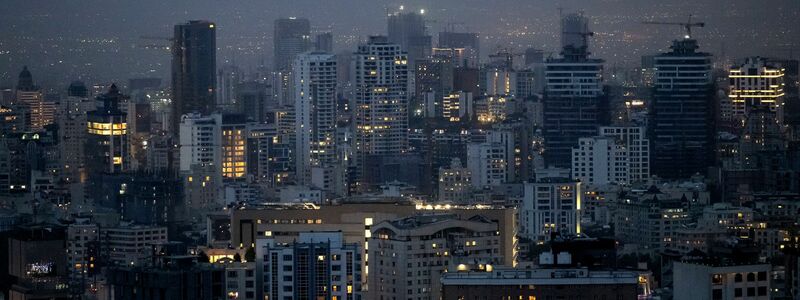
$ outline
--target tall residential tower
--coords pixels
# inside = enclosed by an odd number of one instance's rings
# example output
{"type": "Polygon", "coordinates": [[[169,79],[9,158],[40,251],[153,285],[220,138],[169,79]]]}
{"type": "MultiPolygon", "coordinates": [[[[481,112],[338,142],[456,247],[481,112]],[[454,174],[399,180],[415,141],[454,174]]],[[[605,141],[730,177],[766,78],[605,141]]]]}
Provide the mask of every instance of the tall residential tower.
{"type": "Polygon", "coordinates": [[[172,65],[172,84],[173,92],[172,97],[171,130],[173,135],[177,136],[179,132],[179,125],[182,115],[189,113],[200,113],[206,115],[215,110],[216,70],[216,25],[208,21],[190,21],[187,23],[176,25],[174,29],[174,39],[172,65]]]}

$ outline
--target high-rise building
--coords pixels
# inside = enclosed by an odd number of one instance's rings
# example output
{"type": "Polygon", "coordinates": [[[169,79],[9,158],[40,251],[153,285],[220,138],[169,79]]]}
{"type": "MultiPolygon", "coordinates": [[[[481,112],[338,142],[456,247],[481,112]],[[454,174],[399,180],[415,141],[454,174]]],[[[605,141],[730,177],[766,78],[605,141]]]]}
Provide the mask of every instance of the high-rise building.
{"type": "Polygon", "coordinates": [[[427,35],[423,9],[419,13],[411,11],[403,11],[402,6],[400,11],[388,15],[388,42],[400,45],[400,48],[407,53],[409,61],[414,62],[419,59],[424,59],[431,53],[432,41],[431,35],[427,35]]]}
{"type": "Polygon", "coordinates": [[[656,69],[654,95],[649,107],[648,134],[654,146],[652,150],[651,169],[654,174],[664,178],[686,178],[698,172],[704,175],[707,167],[713,164],[713,145],[715,137],[714,114],[714,91],[711,73],[711,54],[696,51],[699,47],[695,39],[674,40],[671,52],[661,54],[654,57],[654,65],[656,69]]]}
{"type": "Polygon", "coordinates": [[[81,81],[76,81],[71,84],[68,89],[68,97],[61,102],[61,108],[58,115],[59,133],[59,145],[61,153],[70,153],[61,157],[62,168],[62,178],[69,183],[85,182],[85,149],[87,133],[87,112],[95,110],[95,102],[88,97],[88,91],[85,85],[81,81]]]}
{"type": "Polygon", "coordinates": [[[180,150],[180,171],[184,172],[191,171],[193,165],[203,166],[210,165],[219,168],[218,164],[222,161],[221,154],[221,134],[220,130],[222,121],[222,116],[218,114],[203,117],[199,114],[187,114],[182,116],[180,124],[180,138],[179,142],[180,150]]]}
{"type": "Polygon", "coordinates": [[[741,126],[751,111],[760,109],[767,110],[776,113],[779,119],[778,122],[782,123],[784,100],[784,68],[771,64],[765,59],[758,57],[752,57],[747,59],[745,63],[741,65],[732,67],[729,71],[729,96],[732,106],[732,116],[738,123],[741,126]]]}
{"type": "Polygon", "coordinates": [[[247,172],[247,147],[246,143],[247,135],[247,125],[245,116],[240,114],[223,114],[221,119],[222,121],[220,129],[221,137],[221,158],[222,178],[226,180],[245,180],[247,172]]]}
{"type": "Polygon", "coordinates": [[[359,46],[358,52],[354,54],[353,69],[354,77],[352,81],[355,86],[354,105],[355,140],[357,159],[361,166],[368,155],[396,155],[406,152],[408,144],[408,122],[409,80],[408,59],[405,52],[401,51],[400,45],[389,43],[386,37],[371,37],[369,43],[359,46]]]}
{"type": "Polygon", "coordinates": [[[334,55],[318,52],[311,52],[296,56],[293,67],[295,108],[296,156],[296,167],[298,182],[304,184],[309,182],[312,167],[327,167],[336,162],[335,145],[337,78],[337,63],[334,55]]]}
{"type": "Polygon", "coordinates": [[[419,115],[419,111],[422,111],[426,117],[441,117],[442,113],[442,108],[441,103],[443,98],[453,92],[453,65],[451,58],[443,56],[438,56],[427,59],[423,59],[417,60],[415,64],[414,81],[416,90],[414,97],[414,102],[411,107],[414,111],[415,116],[419,115]]]}
{"type": "Polygon", "coordinates": [[[190,21],[186,23],[176,25],[174,29],[174,38],[172,64],[172,109],[170,130],[173,135],[179,135],[179,125],[182,115],[190,113],[199,113],[206,115],[214,111],[216,103],[215,99],[216,93],[216,25],[208,21],[190,21]]]}
{"type": "Polygon", "coordinates": [[[244,78],[244,73],[235,65],[224,65],[218,70],[217,83],[216,108],[217,108],[224,112],[230,113],[239,112],[237,109],[237,105],[239,101],[238,96],[239,94],[237,89],[244,78]]]}
{"type": "Polygon", "coordinates": [[[486,141],[479,143],[474,143],[467,145],[467,166],[471,174],[471,181],[473,186],[477,188],[483,188],[489,186],[494,186],[506,183],[512,183],[515,179],[515,170],[514,155],[515,151],[514,136],[511,131],[503,130],[491,130],[486,137],[486,141]]]}
{"type": "Polygon", "coordinates": [[[102,102],[103,106],[87,113],[87,127],[86,165],[89,176],[94,176],[106,173],[111,175],[129,170],[129,147],[127,117],[126,113],[122,112],[119,107],[119,102],[128,96],[122,95],[116,86],[112,84],[107,93],[98,96],[97,100],[102,102]]]}
{"type": "Polygon", "coordinates": [[[256,247],[256,261],[259,266],[257,270],[263,280],[259,282],[264,293],[263,299],[285,299],[289,298],[312,299],[348,299],[357,300],[361,299],[361,283],[362,261],[361,248],[358,244],[346,243],[341,232],[326,232],[301,232],[297,240],[289,244],[281,244],[272,238],[260,239],[256,247]]]}
{"type": "Polygon", "coordinates": [[[238,114],[213,114],[209,116],[202,116],[198,114],[183,115],[180,127],[180,171],[185,172],[196,170],[192,166],[214,166],[218,171],[216,175],[228,180],[242,179],[246,176],[247,160],[246,142],[247,134],[245,116],[238,114]]]}
{"type": "Polygon", "coordinates": [[[291,69],[291,65],[293,61],[298,54],[303,53],[311,49],[312,44],[310,33],[310,23],[308,19],[290,17],[292,18],[279,19],[275,20],[274,25],[274,72],[288,71],[291,69]]]}
{"type": "Polygon", "coordinates": [[[25,129],[28,131],[42,131],[45,125],[54,123],[56,108],[55,103],[47,101],[44,98],[40,88],[33,85],[32,76],[26,65],[20,73],[16,93],[15,106],[25,111],[25,129]]]}
{"type": "Polygon", "coordinates": [[[536,242],[549,241],[554,233],[568,236],[580,233],[580,222],[582,186],[580,182],[573,181],[568,178],[550,177],[548,178],[537,178],[537,182],[524,184],[523,200],[519,212],[520,234],[536,242]]]}
{"type": "Polygon", "coordinates": [[[273,94],[270,92],[271,88],[269,84],[257,81],[246,81],[236,85],[236,98],[235,111],[238,113],[245,114],[249,120],[259,123],[265,123],[267,120],[267,111],[277,107],[277,102],[272,98],[273,94]]]}
{"type": "Polygon", "coordinates": [[[548,165],[565,168],[569,166],[571,161],[570,157],[571,149],[577,146],[578,139],[582,137],[590,137],[596,135],[598,127],[602,125],[606,120],[607,101],[603,86],[603,59],[590,59],[585,42],[576,48],[571,42],[563,47],[562,58],[546,60],[544,73],[545,81],[543,106],[545,149],[545,160],[548,165]]]}
{"type": "Polygon", "coordinates": [[[334,43],[333,34],[330,32],[325,32],[316,35],[315,45],[314,49],[317,51],[329,53],[333,53],[333,47],[334,43]]]}
{"type": "Polygon", "coordinates": [[[439,32],[438,49],[441,51],[448,49],[461,55],[456,55],[460,59],[453,60],[456,66],[461,67],[478,67],[480,56],[480,45],[479,38],[477,33],[459,32],[445,31],[443,32],[439,32]]]}

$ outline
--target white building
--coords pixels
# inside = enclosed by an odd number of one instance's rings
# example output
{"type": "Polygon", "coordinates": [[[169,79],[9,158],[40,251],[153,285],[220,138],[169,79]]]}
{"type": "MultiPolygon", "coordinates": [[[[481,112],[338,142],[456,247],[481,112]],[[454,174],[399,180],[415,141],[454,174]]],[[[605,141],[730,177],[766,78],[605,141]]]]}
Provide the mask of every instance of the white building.
{"type": "Polygon", "coordinates": [[[343,236],[341,232],[302,232],[294,243],[281,244],[270,238],[257,240],[256,254],[257,270],[257,277],[262,279],[259,283],[264,294],[260,299],[326,299],[361,300],[361,250],[357,244],[347,244],[343,242],[343,236]]]}
{"type": "Polygon", "coordinates": [[[519,209],[519,231],[521,235],[537,242],[542,242],[550,240],[552,232],[564,235],[574,235],[580,232],[581,192],[581,183],[573,181],[567,178],[558,178],[552,177],[538,179],[537,183],[525,183],[522,205],[519,209]]]}
{"type": "Polygon", "coordinates": [[[572,178],[588,184],[604,185],[610,183],[628,183],[629,175],[629,169],[627,151],[624,145],[614,138],[606,137],[592,137],[588,138],[580,138],[578,142],[578,147],[572,149],[572,178]]]}
{"type": "Polygon", "coordinates": [[[450,214],[420,215],[391,221],[383,221],[373,226],[369,244],[369,287],[370,299],[438,299],[441,288],[440,276],[451,266],[462,264],[481,264],[500,265],[504,263],[504,257],[500,250],[500,238],[497,224],[481,216],[477,216],[467,219],[462,219],[450,214]]]}
{"type": "Polygon", "coordinates": [[[221,144],[222,144],[221,126],[222,122],[222,116],[218,114],[207,116],[193,113],[191,114],[183,115],[179,125],[180,135],[180,171],[184,172],[191,171],[192,165],[215,165],[218,169],[222,158],[221,144]]]}
{"type": "Polygon", "coordinates": [[[515,169],[515,152],[514,135],[512,131],[492,130],[487,133],[486,141],[482,143],[472,143],[467,146],[467,166],[472,175],[471,180],[474,187],[481,188],[514,181],[515,169]]]}
{"type": "Polygon", "coordinates": [[[123,266],[142,265],[149,263],[153,251],[152,244],[167,243],[167,227],[158,227],[137,225],[135,226],[124,226],[113,228],[105,228],[101,229],[101,240],[108,249],[108,258],[110,263],[123,266]]]}
{"type": "Polygon", "coordinates": [[[296,148],[296,168],[299,183],[304,184],[310,181],[312,166],[326,166],[335,162],[335,151],[336,103],[337,63],[334,55],[318,52],[310,52],[298,55],[293,64],[294,85],[296,148]]]}
{"type": "Polygon", "coordinates": [[[356,151],[361,159],[368,155],[393,155],[406,152],[408,144],[408,104],[410,95],[408,63],[407,54],[401,50],[400,45],[387,42],[386,37],[375,36],[370,38],[369,43],[358,46],[358,52],[354,53],[351,73],[355,90],[354,95],[354,116],[356,151]]]}
{"type": "Polygon", "coordinates": [[[762,300],[770,299],[771,292],[770,287],[770,276],[771,266],[767,264],[712,264],[688,261],[676,261],[673,266],[674,274],[674,299],[722,300],[735,299],[762,300]]]}
{"type": "Polygon", "coordinates": [[[613,137],[622,142],[627,152],[628,162],[628,183],[632,183],[647,180],[650,176],[650,149],[649,140],[646,136],[646,128],[642,127],[600,127],[599,132],[599,136],[613,137]]]}

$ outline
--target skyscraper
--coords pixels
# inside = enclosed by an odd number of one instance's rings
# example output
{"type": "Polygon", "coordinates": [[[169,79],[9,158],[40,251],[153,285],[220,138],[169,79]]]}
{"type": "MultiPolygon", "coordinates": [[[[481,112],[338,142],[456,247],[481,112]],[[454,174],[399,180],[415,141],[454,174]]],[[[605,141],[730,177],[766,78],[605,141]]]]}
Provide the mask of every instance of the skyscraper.
{"type": "Polygon", "coordinates": [[[714,120],[713,104],[714,94],[713,82],[711,76],[711,54],[696,51],[699,47],[695,39],[673,40],[672,51],[655,56],[655,88],[649,111],[648,130],[653,145],[652,166],[653,173],[665,178],[685,178],[699,172],[704,175],[707,167],[713,164],[714,120]]]}
{"type": "Polygon", "coordinates": [[[274,72],[287,71],[291,68],[291,64],[296,55],[307,51],[311,49],[310,24],[309,20],[304,18],[276,19],[274,23],[274,72]]]}
{"type": "Polygon", "coordinates": [[[356,152],[361,163],[369,155],[395,155],[403,153],[407,150],[408,142],[408,104],[409,96],[408,59],[406,53],[401,50],[400,45],[389,43],[386,37],[376,36],[370,38],[369,43],[359,46],[358,52],[354,54],[353,63],[353,82],[355,86],[354,104],[354,115],[356,146],[356,152]]]}
{"type": "Polygon", "coordinates": [[[30,131],[39,131],[43,130],[44,126],[54,123],[54,119],[56,108],[54,103],[45,101],[41,89],[33,84],[32,75],[26,65],[20,73],[16,93],[15,106],[25,111],[25,130],[30,131]]]}
{"type": "Polygon", "coordinates": [[[209,114],[215,109],[216,81],[216,25],[208,21],[190,21],[186,23],[176,25],[174,29],[174,39],[172,63],[172,77],[173,99],[170,129],[173,135],[179,135],[179,125],[182,115],[194,112],[204,114],[209,114]]]}
{"type": "Polygon", "coordinates": [[[311,52],[297,56],[293,65],[295,107],[296,137],[296,158],[298,181],[307,182],[310,175],[311,167],[316,166],[327,167],[335,161],[335,150],[334,146],[336,122],[336,101],[337,63],[334,55],[318,52],[311,52]]]}
{"type": "Polygon", "coordinates": [[[441,50],[446,49],[452,49],[458,53],[463,51],[460,61],[454,61],[455,64],[460,67],[477,67],[480,57],[479,37],[477,33],[443,31],[445,32],[439,32],[438,48],[441,50]]]}
{"type": "MultiPolygon", "coordinates": [[[[584,36],[581,36],[583,44],[576,48],[573,42],[568,43],[563,47],[562,58],[554,59],[548,59],[545,64],[545,91],[543,105],[545,148],[545,159],[547,164],[558,167],[567,168],[571,165],[571,148],[578,146],[578,139],[582,137],[590,137],[596,134],[599,126],[606,122],[607,100],[603,85],[603,60],[589,58],[584,36]]],[[[564,23],[570,23],[570,16],[566,16],[564,23]]],[[[587,34],[587,30],[581,33],[587,34]]]]}
{"type": "Polygon", "coordinates": [[[402,50],[406,51],[409,61],[413,62],[419,59],[422,59],[430,55],[432,43],[432,37],[426,33],[426,27],[423,15],[425,10],[420,10],[421,13],[401,11],[388,15],[388,40],[390,43],[399,44],[402,50]]]}
{"type": "Polygon", "coordinates": [[[116,85],[112,84],[107,93],[98,96],[97,100],[102,102],[103,106],[87,113],[87,128],[86,163],[87,171],[90,177],[105,174],[114,174],[124,172],[130,168],[127,120],[127,114],[120,110],[119,104],[126,96],[121,94],[116,85]]]}

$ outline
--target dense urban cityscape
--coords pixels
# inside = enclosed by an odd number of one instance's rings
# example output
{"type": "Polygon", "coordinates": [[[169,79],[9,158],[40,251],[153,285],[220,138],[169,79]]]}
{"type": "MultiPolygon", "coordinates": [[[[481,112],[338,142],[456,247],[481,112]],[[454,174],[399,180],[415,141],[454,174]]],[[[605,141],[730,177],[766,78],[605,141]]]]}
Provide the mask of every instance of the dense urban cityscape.
{"type": "Polygon", "coordinates": [[[0,300],[67,299],[308,300],[567,300],[800,299],[800,63],[800,0],[611,0],[395,1],[248,0],[100,1],[10,0],[0,24],[0,300]]]}

